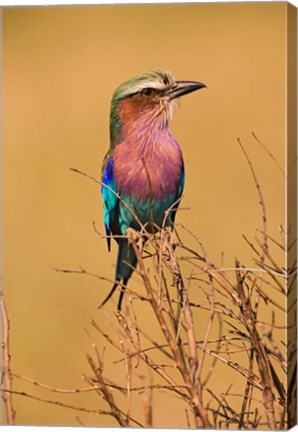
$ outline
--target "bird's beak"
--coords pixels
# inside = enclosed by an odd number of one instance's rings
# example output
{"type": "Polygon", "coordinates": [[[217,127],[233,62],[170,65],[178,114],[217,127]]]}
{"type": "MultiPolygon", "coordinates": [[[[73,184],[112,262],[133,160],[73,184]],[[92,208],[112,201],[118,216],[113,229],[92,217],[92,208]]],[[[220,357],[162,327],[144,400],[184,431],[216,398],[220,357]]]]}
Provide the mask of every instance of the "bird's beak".
{"type": "Polygon", "coordinates": [[[172,100],[174,99],[192,92],[203,88],[206,88],[206,85],[204,83],[193,81],[176,81],[176,83],[167,93],[167,95],[171,101],[172,100]]]}

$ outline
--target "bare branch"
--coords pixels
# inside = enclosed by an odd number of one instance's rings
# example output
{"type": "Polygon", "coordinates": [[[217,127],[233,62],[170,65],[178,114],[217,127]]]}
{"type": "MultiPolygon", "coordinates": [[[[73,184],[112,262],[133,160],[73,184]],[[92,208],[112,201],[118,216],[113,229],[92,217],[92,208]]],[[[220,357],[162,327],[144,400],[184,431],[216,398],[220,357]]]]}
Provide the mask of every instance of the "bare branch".
{"type": "Polygon", "coordinates": [[[9,343],[10,325],[4,300],[3,293],[1,289],[0,294],[1,307],[3,340],[2,341],[2,353],[3,365],[2,369],[3,377],[2,397],[4,402],[6,412],[7,422],[10,426],[15,424],[15,417],[16,413],[13,407],[12,396],[12,375],[10,367],[10,347],[9,343]]]}

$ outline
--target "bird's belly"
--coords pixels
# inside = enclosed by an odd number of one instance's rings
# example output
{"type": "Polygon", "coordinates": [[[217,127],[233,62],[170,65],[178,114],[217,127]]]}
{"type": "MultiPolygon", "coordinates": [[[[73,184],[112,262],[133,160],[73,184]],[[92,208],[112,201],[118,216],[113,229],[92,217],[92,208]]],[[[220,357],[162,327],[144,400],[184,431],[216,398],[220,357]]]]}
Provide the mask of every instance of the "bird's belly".
{"type": "Polygon", "coordinates": [[[176,199],[176,194],[172,193],[160,201],[153,199],[149,199],[145,201],[140,201],[135,198],[137,197],[130,197],[122,196],[122,201],[119,206],[120,214],[119,220],[121,233],[125,235],[129,227],[133,228],[136,230],[140,230],[143,226],[150,232],[156,231],[156,226],[154,229],[154,225],[161,227],[169,225],[171,213],[171,207],[174,203],[176,199]]]}
{"type": "Polygon", "coordinates": [[[116,187],[121,199],[119,205],[120,214],[119,223],[122,234],[126,234],[127,228],[131,227],[139,230],[141,225],[147,224],[151,221],[160,227],[164,224],[165,213],[173,204],[177,198],[177,193],[181,185],[181,181],[183,174],[183,163],[181,151],[178,145],[170,140],[168,141],[161,141],[159,145],[155,144],[154,151],[148,151],[145,157],[137,152],[137,146],[134,151],[125,143],[118,146],[114,152],[114,170],[116,187]]]}

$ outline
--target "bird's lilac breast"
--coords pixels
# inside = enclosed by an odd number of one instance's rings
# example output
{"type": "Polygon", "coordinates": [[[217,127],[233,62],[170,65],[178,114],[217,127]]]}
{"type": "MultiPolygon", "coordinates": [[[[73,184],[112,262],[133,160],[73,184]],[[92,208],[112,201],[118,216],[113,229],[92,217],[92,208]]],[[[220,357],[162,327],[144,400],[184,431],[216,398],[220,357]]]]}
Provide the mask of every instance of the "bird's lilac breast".
{"type": "Polygon", "coordinates": [[[168,130],[155,132],[148,138],[147,142],[143,140],[142,143],[134,142],[127,140],[117,145],[114,151],[114,172],[117,188],[120,193],[128,197],[133,197],[142,202],[152,199],[159,201],[164,199],[170,194],[175,194],[181,179],[183,168],[183,162],[181,150],[179,146],[169,132],[168,130]]]}

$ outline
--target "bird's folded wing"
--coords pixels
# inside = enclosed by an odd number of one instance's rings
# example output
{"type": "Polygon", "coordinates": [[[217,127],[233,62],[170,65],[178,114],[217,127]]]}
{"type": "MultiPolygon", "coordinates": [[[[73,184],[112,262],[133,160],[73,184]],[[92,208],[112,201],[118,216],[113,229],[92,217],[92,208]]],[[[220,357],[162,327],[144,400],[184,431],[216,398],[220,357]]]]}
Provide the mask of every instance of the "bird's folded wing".
{"type": "Polygon", "coordinates": [[[180,204],[179,198],[180,199],[181,197],[183,192],[185,180],[184,164],[182,167],[182,171],[180,181],[178,185],[177,191],[176,195],[175,200],[176,203],[170,216],[173,224],[175,221],[176,212],[180,204]]]}
{"type": "Polygon", "coordinates": [[[119,202],[114,176],[113,165],[113,158],[111,155],[108,159],[107,157],[103,167],[102,182],[102,187],[101,189],[104,206],[104,221],[107,238],[108,250],[110,250],[110,242],[111,228],[115,221],[116,213],[119,202]]]}

